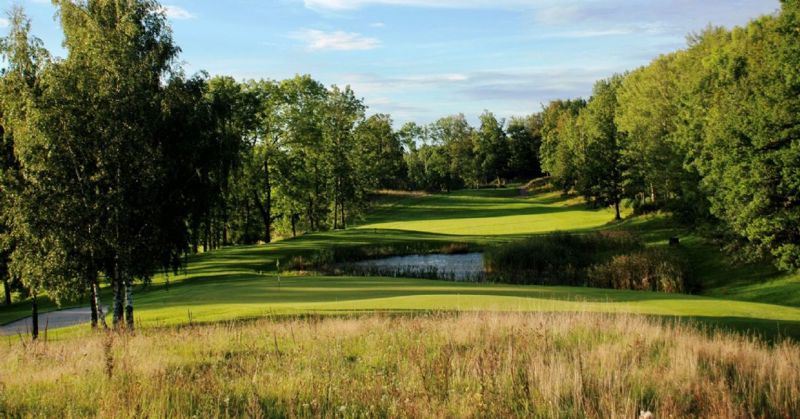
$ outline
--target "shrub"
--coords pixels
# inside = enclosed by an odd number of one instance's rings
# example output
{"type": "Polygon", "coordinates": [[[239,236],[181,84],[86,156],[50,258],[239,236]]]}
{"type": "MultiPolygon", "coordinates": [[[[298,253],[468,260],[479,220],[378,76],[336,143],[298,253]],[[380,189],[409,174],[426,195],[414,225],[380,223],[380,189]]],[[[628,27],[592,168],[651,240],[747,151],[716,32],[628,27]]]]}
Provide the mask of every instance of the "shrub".
{"type": "Polygon", "coordinates": [[[654,291],[672,293],[680,293],[688,291],[689,277],[690,272],[686,258],[677,250],[659,248],[655,249],[648,249],[628,254],[614,256],[610,261],[591,267],[588,272],[588,285],[594,287],[646,291],[654,291]]]}

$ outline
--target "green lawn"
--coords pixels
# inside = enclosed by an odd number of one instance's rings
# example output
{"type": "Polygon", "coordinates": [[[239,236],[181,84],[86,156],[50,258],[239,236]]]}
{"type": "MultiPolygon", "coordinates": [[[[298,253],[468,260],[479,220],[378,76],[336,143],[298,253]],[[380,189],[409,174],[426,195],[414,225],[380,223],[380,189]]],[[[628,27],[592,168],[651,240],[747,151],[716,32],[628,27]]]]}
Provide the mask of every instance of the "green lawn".
{"type": "MultiPolygon", "coordinates": [[[[765,265],[736,266],[710,244],[677,227],[665,216],[638,217],[616,224],[608,223],[614,217],[610,211],[590,209],[575,199],[567,199],[551,193],[522,198],[515,189],[459,192],[447,195],[418,196],[385,201],[357,227],[350,230],[312,234],[263,246],[239,246],[193,257],[186,272],[178,276],[158,277],[150,288],[136,290],[136,310],[139,321],[146,326],[182,324],[190,321],[207,322],[256,317],[273,314],[346,313],[369,311],[492,310],[597,311],[687,317],[748,328],[800,335],[800,277],[780,273],[765,265]],[[376,245],[391,242],[467,242],[482,246],[531,234],[556,230],[589,230],[598,228],[624,228],[638,230],[651,245],[664,245],[670,236],[678,235],[688,249],[699,279],[706,287],[702,296],[692,296],[562,287],[518,286],[491,284],[461,284],[438,281],[383,278],[320,277],[313,276],[283,277],[279,288],[275,267],[276,260],[338,246],[376,245]]],[[[28,315],[28,304],[0,309],[0,325],[28,315]]],[[[44,310],[53,309],[49,303],[43,302],[44,310]]],[[[110,296],[104,292],[105,303],[110,303],[110,296]]]]}
{"type": "Polygon", "coordinates": [[[458,235],[507,235],[532,234],[558,230],[578,230],[596,228],[606,224],[613,219],[613,211],[609,209],[590,209],[579,199],[562,197],[556,192],[546,193],[533,196],[521,196],[517,188],[494,190],[472,190],[460,191],[445,195],[431,195],[411,198],[407,200],[380,208],[371,214],[359,228],[389,229],[458,235]]]}

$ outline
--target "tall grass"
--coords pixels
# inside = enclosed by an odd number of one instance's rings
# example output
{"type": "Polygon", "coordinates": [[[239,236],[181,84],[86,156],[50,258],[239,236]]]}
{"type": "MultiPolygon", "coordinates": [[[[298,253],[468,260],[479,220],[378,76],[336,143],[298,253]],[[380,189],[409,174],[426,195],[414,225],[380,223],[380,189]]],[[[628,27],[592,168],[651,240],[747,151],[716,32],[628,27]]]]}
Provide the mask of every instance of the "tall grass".
{"type": "Polygon", "coordinates": [[[622,231],[611,231],[578,235],[559,232],[530,238],[487,249],[484,258],[488,279],[499,282],[548,285],[565,285],[582,286],[586,285],[587,271],[593,265],[604,262],[613,256],[639,250],[644,247],[643,242],[633,233],[622,231]]]}
{"type": "Polygon", "coordinates": [[[11,343],[0,347],[0,416],[88,417],[132,417],[635,417],[641,409],[652,411],[658,417],[800,417],[800,346],[787,341],[770,346],[757,339],[719,333],[705,333],[684,324],[666,323],[642,317],[595,314],[472,314],[397,317],[376,315],[360,318],[311,318],[140,331],[137,335],[98,335],[82,340],[33,344],[11,343]]]}
{"type": "Polygon", "coordinates": [[[593,287],[674,293],[681,293],[690,292],[695,290],[691,280],[689,265],[687,259],[681,254],[670,249],[654,248],[628,254],[615,256],[608,262],[591,267],[588,272],[588,285],[593,287]]]}

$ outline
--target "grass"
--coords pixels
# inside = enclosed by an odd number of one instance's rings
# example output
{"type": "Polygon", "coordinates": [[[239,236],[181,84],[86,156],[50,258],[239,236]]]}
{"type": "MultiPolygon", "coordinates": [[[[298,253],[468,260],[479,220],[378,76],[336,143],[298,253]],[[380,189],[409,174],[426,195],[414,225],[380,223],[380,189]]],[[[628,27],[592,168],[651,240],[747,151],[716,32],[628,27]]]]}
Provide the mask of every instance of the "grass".
{"type": "MultiPolygon", "coordinates": [[[[389,198],[357,228],[344,231],[317,233],[264,246],[234,247],[192,257],[187,272],[177,276],[158,276],[150,288],[136,291],[136,314],[144,326],[187,324],[190,314],[194,321],[220,321],[254,317],[278,313],[334,313],[377,310],[403,311],[414,310],[534,310],[623,312],[701,318],[746,329],[793,331],[800,320],[800,292],[787,293],[800,288],[800,277],[778,273],[763,265],[739,266],[733,264],[712,247],[662,216],[632,218],[620,224],[607,224],[614,217],[607,210],[592,210],[575,200],[548,193],[521,197],[515,189],[459,192],[447,195],[400,195],[389,198]],[[275,262],[337,246],[373,246],[397,243],[431,242],[442,243],[463,242],[484,246],[522,238],[539,229],[626,229],[637,231],[650,246],[665,245],[670,236],[679,235],[693,260],[699,281],[706,286],[703,297],[562,287],[510,286],[490,284],[460,284],[423,280],[310,276],[283,278],[278,290],[275,262]],[[416,226],[424,231],[378,229],[391,224],[391,218],[398,227],[409,228],[416,226]],[[475,230],[462,229],[462,223],[474,224],[475,230]],[[519,224],[505,222],[521,216],[519,224]]],[[[0,325],[28,315],[29,307],[24,303],[0,309],[0,325]]],[[[43,311],[55,308],[49,302],[43,301],[43,311]]],[[[109,294],[104,292],[104,302],[110,303],[109,294]]]]}
{"type": "Polygon", "coordinates": [[[463,313],[404,316],[373,315],[348,318],[306,317],[292,320],[233,323],[166,329],[146,329],[134,335],[96,334],[81,340],[0,346],[0,357],[4,360],[0,383],[0,416],[87,417],[437,417],[635,417],[644,409],[660,417],[797,417],[800,413],[800,347],[791,341],[768,345],[760,341],[729,334],[705,333],[687,325],[627,315],[522,313],[463,313]]]}
{"type": "Polygon", "coordinates": [[[399,203],[393,200],[390,204],[369,215],[359,228],[368,229],[390,229],[454,235],[526,235],[559,230],[566,231],[591,229],[603,226],[614,218],[612,209],[589,209],[580,199],[562,197],[557,191],[530,196],[521,196],[517,188],[495,190],[470,190],[454,192],[450,194],[427,195],[409,198],[399,203]]]}
{"type": "MultiPolygon", "coordinates": [[[[239,246],[191,257],[187,270],[176,276],[159,275],[149,287],[136,289],[137,334],[92,333],[85,325],[50,331],[38,343],[12,337],[0,342],[0,417],[564,417],[636,417],[641,410],[650,410],[658,417],[800,417],[800,277],[780,273],[763,264],[736,265],[710,244],[661,215],[631,218],[615,224],[609,211],[589,209],[576,200],[549,193],[521,197],[513,190],[482,190],[442,195],[392,194],[356,228],[344,231],[317,233],[262,246],[239,246]],[[554,230],[587,231],[634,230],[651,249],[666,245],[669,237],[678,236],[703,288],[703,296],[586,288],[461,283],[399,278],[338,276],[277,272],[276,262],[341,247],[443,246],[460,242],[479,249],[554,230]],[[727,333],[727,329],[754,333],[727,333]]],[[[0,325],[27,315],[29,305],[23,302],[0,310],[0,325]]],[[[42,300],[43,312],[54,308],[51,302],[42,300]]],[[[103,291],[103,301],[109,303],[108,289],[103,291]]]]}

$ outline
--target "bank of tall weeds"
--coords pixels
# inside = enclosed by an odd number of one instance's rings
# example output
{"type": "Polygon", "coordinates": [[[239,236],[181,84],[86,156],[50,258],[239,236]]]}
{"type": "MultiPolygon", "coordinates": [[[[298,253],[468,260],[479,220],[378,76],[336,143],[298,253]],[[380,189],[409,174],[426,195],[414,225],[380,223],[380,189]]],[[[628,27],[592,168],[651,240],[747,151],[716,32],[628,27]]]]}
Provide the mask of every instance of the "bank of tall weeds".
{"type": "Polygon", "coordinates": [[[635,233],[624,231],[604,231],[584,234],[555,233],[532,237],[487,249],[483,257],[488,281],[522,284],[582,286],[619,289],[668,292],[685,292],[693,290],[688,262],[679,248],[646,248],[644,243],[635,233]]]}
{"type": "Polygon", "coordinates": [[[194,417],[636,417],[640,410],[650,410],[658,417],[800,417],[800,346],[786,341],[770,346],[758,340],[733,335],[704,333],[685,325],[665,323],[643,317],[600,314],[472,314],[399,317],[382,316],[254,322],[161,330],[143,330],[132,336],[94,336],[86,339],[26,346],[16,343],[0,346],[0,416],[85,417],[194,417]]]}

